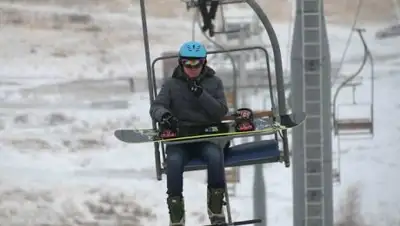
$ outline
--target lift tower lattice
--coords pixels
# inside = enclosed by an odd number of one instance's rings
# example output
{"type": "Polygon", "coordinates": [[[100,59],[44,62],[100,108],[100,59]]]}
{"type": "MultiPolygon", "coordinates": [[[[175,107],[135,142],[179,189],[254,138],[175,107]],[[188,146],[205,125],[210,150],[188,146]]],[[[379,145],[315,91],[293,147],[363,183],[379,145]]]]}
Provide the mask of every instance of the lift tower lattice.
{"type": "Polygon", "coordinates": [[[323,7],[323,0],[296,0],[296,11],[292,50],[291,65],[293,104],[293,112],[302,111],[307,112],[307,118],[303,125],[293,130],[293,210],[293,226],[333,226],[332,166],[331,99],[330,56],[323,7]]]}

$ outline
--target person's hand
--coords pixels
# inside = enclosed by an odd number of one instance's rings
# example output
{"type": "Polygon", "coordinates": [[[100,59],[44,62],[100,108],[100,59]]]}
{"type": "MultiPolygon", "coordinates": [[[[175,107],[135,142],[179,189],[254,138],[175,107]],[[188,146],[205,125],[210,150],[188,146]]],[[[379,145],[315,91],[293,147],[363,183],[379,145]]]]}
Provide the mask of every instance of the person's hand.
{"type": "Polygon", "coordinates": [[[198,97],[202,94],[203,90],[202,86],[195,80],[188,80],[188,87],[191,92],[197,97],[198,97]]]}
{"type": "Polygon", "coordinates": [[[166,112],[161,118],[161,122],[160,122],[163,127],[167,129],[176,130],[178,126],[178,119],[171,114],[172,113],[166,112]]]}

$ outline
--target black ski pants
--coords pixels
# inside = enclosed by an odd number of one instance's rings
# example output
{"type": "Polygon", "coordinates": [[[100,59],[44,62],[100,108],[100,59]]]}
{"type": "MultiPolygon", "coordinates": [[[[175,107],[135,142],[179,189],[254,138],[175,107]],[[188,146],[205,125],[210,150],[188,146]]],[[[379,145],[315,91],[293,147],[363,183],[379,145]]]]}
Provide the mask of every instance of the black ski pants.
{"type": "Polygon", "coordinates": [[[195,158],[199,158],[207,163],[208,187],[213,188],[225,188],[225,182],[224,167],[223,163],[224,155],[219,146],[210,142],[199,142],[195,143],[167,145],[166,149],[167,159],[166,158],[167,168],[166,172],[167,176],[167,193],[169,197],[182,196],[183,186],[183,176],[184,168],[191,159],[195,158]]]}

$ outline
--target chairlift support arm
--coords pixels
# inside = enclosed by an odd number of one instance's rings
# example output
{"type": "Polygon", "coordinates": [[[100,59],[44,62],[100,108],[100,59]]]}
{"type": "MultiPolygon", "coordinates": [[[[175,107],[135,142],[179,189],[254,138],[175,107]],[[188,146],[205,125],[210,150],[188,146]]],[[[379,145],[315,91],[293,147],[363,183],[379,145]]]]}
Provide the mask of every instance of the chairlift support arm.
{"type": "MultiPolygon", "coordinates": [[[[335,107],[338,95],[342,89],[343,88],[351,81],[360,74],[363,69],[365,66],[367,61],[370,54],[370,52],[367,44],[362,34],[362,32],[365,32],[365,29],[354,29],[358,34],[361,40],[363,46],[364,52],[364,54],[363,59],[359,68],[354,74],[350,76],[342,82],[336,90],[334,95],[333,102],[333,107],[335,107]]],[[[335,113],[335,109],[333,110],[333,114],[335,113]]]]}

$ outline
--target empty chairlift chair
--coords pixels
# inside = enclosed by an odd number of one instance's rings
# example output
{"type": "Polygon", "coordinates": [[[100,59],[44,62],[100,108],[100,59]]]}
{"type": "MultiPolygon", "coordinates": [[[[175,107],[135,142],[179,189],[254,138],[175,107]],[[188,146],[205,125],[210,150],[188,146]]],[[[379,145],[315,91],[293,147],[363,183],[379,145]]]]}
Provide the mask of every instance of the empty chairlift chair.
{"type": "Polygon", "coordinates": [[[334,132],[336,136],[347,135],[373,135],[374,131],[373,115],[374,111],[374,77],[373,58],[362,35],[363,29],[356,29],[364,47],[364,57],[361,65],[357,72],[352,75],[347,77],[339,86],[334,94],[333,105],[333,122],[334,132]],[[362,85],[362,79],[356,80],[369,60],[371,66],[371,70],[369,78],[370,84],[368,91],[369,93],[365,96],[368,100],[361,103],[356,100],[356,96],[357,87],[362,85]],[[339,94],[342,89],[352,87],[352,102],[343,104],[339,104],[337,100],[339,94]],[[346,108],[348,109],[347,114],[343,117],[342,110],[346,108]],[[352,116],[347,116],[350,111],[352,116]],[[359,109],[363,109],[361,113],[359,109]]]}

